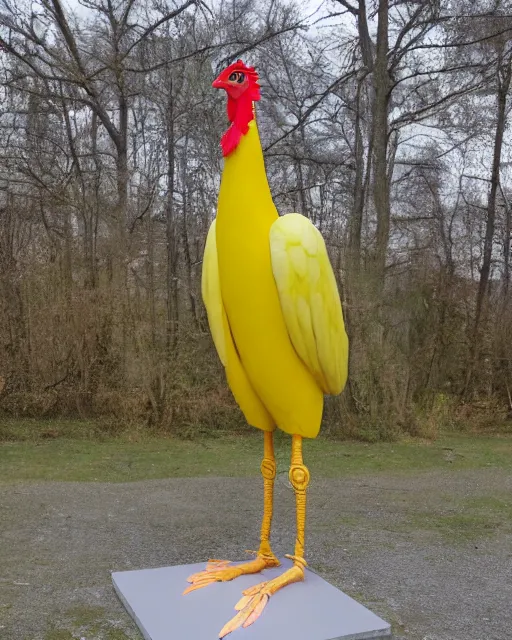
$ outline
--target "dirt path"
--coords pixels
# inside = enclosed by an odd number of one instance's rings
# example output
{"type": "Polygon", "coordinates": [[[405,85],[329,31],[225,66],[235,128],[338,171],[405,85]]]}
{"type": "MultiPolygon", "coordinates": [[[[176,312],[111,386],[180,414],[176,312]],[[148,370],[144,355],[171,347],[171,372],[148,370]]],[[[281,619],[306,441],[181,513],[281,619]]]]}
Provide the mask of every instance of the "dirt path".
{"type": "MultiPolygon", "coordinates": [[[[257,479],[209,478],[139,482],[131,484],[58,483],[0,486],[0,639],[5,640],[70,640],[74,638],[117,640],[139,637],[113,593],[109,571],[196,562],[212,557],[243,559],[243,549],[256,546],[260,512],[260,485],[257,479]]],[[[395,637],[410,640],[506,640],[512,637],[512,475],[490,469],[470,472],[433,472],[416,476],[375,476],[313,481],[310,491],[306,548],[309,563],[322,575],[394,624],[395,637]]],[[[292,551],[294,512],[293,494],[282,477],[277,484],[273,545],[279,555],[292,551]]]]}

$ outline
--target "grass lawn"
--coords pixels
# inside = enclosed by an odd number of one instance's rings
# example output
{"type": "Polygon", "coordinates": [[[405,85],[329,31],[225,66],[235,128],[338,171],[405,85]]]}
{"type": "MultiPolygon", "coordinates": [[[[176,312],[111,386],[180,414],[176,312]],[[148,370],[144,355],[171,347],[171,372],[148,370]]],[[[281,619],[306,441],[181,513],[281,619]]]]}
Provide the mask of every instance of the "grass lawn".
{"type": "MultiPolygon", "coordinates": [[[[94,423],[57,421],[42,424],[35,421],[0,423],[0,483],[26,481],[87,481],[120,482],[173,477],[218,476],[238,477],[258,475],[262,452],[262,436],[258,432],[242,435],[226,435],[190,441],[166,437],[149,436],[136,432],[114,437],[98,436],[94,423]]],[[[490,467],[512,470],[512,436],[485,436],[445,434],[434,442],[412,440],[390,443],[339,442],[321,437],[304,443],[305,460],[313,474],[325,477],[362,473],[385,472],[408,473],[433,469],[472,469],[490,467]]],[[[288,471],[290,438],[278,432],[275,439],[279,473],[288,471]]]]}
{"type": "MultiPolygon", "coordinates": [[[[23,487],[23,502],[12,483],[33,483],[49,481],[123,482],[174,477],[213,476],[259,476],[263,437],[255,430],[244,435],[216,434],[193,441],[147,434],[144,430],[127,431],[115,437],[106,433],[98,423],[83,421],[22,421],[0,422],[0,489],[4,499],[3,524],[13,548],[4,548],[4,578],[0,580],[0,632],[25,614],[23,590],[34,588],[31,604],[40,612],[41,626],[39,635],[7,635],[20,640],[126,640],[140,638],[113,598],[109,572],[112,565],[130,558],[131,566],[158,566],[161,555],[150,556],[142,541],[149,540],[156,550],[170,545],[160,487],[148,492],[146,486],[121,485],[106,487],[64,485],[23,487]],[[123,497],[137,505],[144,494],[145,517],[141,523],[124,505],[123,497]],[[50,582],[60,587],[59,612],[51,607],[55,595],[32,586],[50,582]],[[76,552],[60,557],[61,535],[76,552]],[[98,525],[98,514],[103,508],[106,522],[98,525]],[[99,601],[94,594],[99,590],[105,597],[99,601]],[[102,554],[98,554],[97,540],[101,540],[102,554]],[[82,498],[76,501],[77,488],[82,498]]],[[[341,502],[336,496],[338,482],[317,482],[323,493],[308,508],[308,535],[317,541],[314,569],[338,581],[354,555],[353,570],[370,555],[365,571],[372,575],[377,570],[372,554],[377,544],[383,560],[380,576],[384,584],[403,584],[404,575],[409,576],[408,585],[418,599],[424,598],[424,576],[428,585],[437,585],[447,570],[437,562],[453,563],[463,585],[509,564],[512,517],[509,483],[512,472],[512,435],[473,435],[446,433],[432,443],[413,439],[392,443],[341,442],[322,437],[304,443],[304,456],[314,478],[332,478],[358,474],[374,474],[387,483],[385,492],[378,491],[379,483],[354,481],[341,502]],[[432,471],[415,483],[414,474],[432,471]],[[389,579],[389,566],[396,573],[389,579]],[[442,472],[464,470],[463,474],[442,472]],[[488,467],[490,473],[477,472],[488,467]]],[[[405,623],[388,600],[387,591],[365,583],[363,572],[358,580],[343,583],[344,590],[392,623],[396,637],[405,638],[404,624],[423,630],[421,637],[435,628],[420,615],[418,623],[411,612],[405,623]]],[[[290,437],[276,433],[278,473],[288,473],[290,437]]],[[[459,602],[453,579],[437,599],[455,603],[451,608],[439,605],[446,620],[450,620],[459,602]]],[[[178,508],[188,501],[181,492],[176,513],[183,540],[187,539],[189,510],[178,508]]],[[[233,481],[216,481],[216,498],[224,505],[233,481]]],[[[203,495],[199,513],[216,512],[219,505],[203,495]]],[[[233,535],[243,511],[233,515],[226,528],[233,535]]],[[[486,591],[491,615],[497,589],[486,591]]],[[[436,626],[442,629],[442,616],[436,626]]]]}

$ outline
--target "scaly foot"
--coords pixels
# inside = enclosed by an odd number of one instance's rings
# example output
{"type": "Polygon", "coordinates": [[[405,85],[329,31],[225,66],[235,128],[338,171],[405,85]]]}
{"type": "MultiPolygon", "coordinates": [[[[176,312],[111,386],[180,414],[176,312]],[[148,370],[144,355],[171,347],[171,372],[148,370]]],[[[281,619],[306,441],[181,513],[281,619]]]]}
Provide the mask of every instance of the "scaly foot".
{"type": "Polygon", "coordinates": [[[193,591],[206,586],[214,582],[220,582],[233,580],[241,575],[258,573],[267,568],[280,566],[279,560],[273,554],[267,555],[262,555],[258,554],[256,558],[250,562],[238,564],[233,564],[229,561],[225,560],[209,560],[205,570],[201,571],[190,576],[187,580],[191,585],[182,593],[185,595],[193,591]]]}
{"type": "Polygon", "coordinates": [[[294,560],[294,566],[287,570],[281,575],[271,580],[260,583],[243,591],[243,596],[235,606],[235,609],[240,612],[234,616],[223,628],[219,634],[219,638],[221,639],[241,626],[245,628],[254,623],[262,613],[270,597],[280,589],[290,584],[304,580],[304,568],[306,564],[305,560],[300,557],[287,555],[286,557],[294,560]]]}

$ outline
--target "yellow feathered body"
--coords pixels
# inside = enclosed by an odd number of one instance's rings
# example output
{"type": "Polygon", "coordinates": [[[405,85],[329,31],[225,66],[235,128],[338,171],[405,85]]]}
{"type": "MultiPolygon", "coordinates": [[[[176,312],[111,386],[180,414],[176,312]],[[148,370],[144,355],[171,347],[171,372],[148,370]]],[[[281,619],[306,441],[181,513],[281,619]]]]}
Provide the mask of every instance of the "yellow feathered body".
{"type": "Polygon", "coordinates": [[[339,393],[345,384],[348,358],[348,346],[336,284],[321,235],[305,217],[293,214],[279,218],[269,190],[256,122],[252,119],[236,150],[226,157],[219,196],[217,218],[210,231],[205,251],[202,289],[212,334],[234,396],[250,424],[264,430],[279,428],[288,433],[314,438],[320,429],[324,393],[339,393]]]}

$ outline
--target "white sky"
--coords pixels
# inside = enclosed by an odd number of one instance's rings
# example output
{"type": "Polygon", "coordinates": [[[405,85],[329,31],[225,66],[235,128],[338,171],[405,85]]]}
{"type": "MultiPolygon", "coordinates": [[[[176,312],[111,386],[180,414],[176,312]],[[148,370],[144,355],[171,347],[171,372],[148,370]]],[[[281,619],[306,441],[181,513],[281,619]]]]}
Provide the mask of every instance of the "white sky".
{"type": "MultiPolygon", "coordinates": [[[[331,28],[340,25],[340,36],[342,31],[356,35],[354,18],[348,14],[325,20],[321,18],[332,13],[340,12],[341,6],[331,0],[307,0],[300,3],[303,16],[309,17],[308,23],[312,24],[310,31],[311,35],[321,34],[322,30],[331,28]]],[[[405,144],[401,145],[400,156],[404,159],[414,153],[414,147],[422,147],[422,141],[426,143],[434,139],[443,147],[450,144],[444,131],[425,127],[421,125],[409,125],[405,137],[410,138],[414,134],[414,138],[409,145],[405,144]]],[[[492,155],[492,147],[491,134],[488,141],[478,139],[472,143],[472,153],[470,154],[471,166],[467,168],[467,172],[480,177],[488,178],[489,171],[492,155]]],[[[62,0],[65,6],[80,17],[86,18],[92,11],[81,5],[78,0],[62,0]]],[[[453,180],[458,181],[459,169],[458,164],[460,156],[457,152],[453,152],[453,180]]],[[[508,148],[504,148],[503,160],[505,164],[509,158],[508,148]]],[[[485,182],[481,182],[478,187],[487,190],[485,182]]],[[[507,134],[507,142],[510,142],[510,136],[507,134]]],[[[335,55],[339,55],[338,49],[335,55]]],[[[336,64],[335,58],[332,62],[336,64]]]]}

